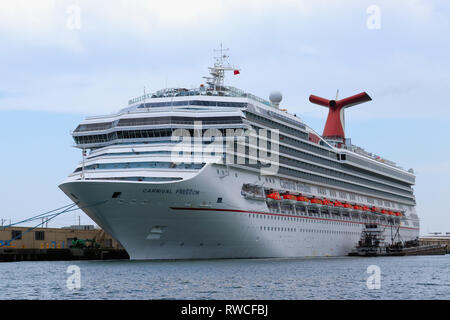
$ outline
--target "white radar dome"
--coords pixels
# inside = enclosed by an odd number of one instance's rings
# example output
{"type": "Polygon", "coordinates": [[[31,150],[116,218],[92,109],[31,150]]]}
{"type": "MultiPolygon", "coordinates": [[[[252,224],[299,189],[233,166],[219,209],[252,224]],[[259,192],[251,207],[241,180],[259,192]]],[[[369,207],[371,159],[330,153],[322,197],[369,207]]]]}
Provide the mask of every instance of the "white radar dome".
{"type": "Polygon", "coordinates": [[[269,99],[272,104],[273,105],[278,107],[280,103],[282,100],[282,96],[281,92],[278,91],[274,91],[270,93],[269,99]]]}

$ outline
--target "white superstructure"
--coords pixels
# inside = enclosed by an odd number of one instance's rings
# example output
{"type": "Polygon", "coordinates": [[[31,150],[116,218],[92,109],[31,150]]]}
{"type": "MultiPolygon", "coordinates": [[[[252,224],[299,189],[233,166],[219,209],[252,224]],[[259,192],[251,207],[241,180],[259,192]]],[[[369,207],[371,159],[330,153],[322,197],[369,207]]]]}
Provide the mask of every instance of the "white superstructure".
{"type": "MultiPolygon", "coordinates": [[[[270,102],[238,89],[223,85],[224,71],[237,69],[225,64],[226,56],[222,53],[212,68],[206,84],[194,89],[177,88],[165,89],[130,100],[128,106],[115,115],[91,117],[82,122],[72,133],[77,146],[86,154],[75,170],[59,187],[81,207],[107,199],[104,204],[83,209],[95,222],[124,246],[132,259],[186,259],[209,258],[284,257],[346,255],[357,243],[366,223],[376,223],[385,229],[385,237],[390,240],[397,231],[404,240],[415,239],[419,234],[419,220],[415,210],[415,199],[412,187],[416,178],[413,174],[347,143],[338,146],[322,138],[298,118],[279,108],[281,94],[272,95],[276,101],[270,102]],[[237,147],[247,141],[238,134],[239,129],[259,132],[263,129],[276,130],[279,135],[276,151],[267,146],[268,153],[278,157],[276,174],[264,175],[261,162],[252,160],[252,145],[242,148],[237,147]],[[181,141],[173,138],[174,131],[181,129],[193,136],[192,144],[208,130],[215,130],[225,136],[224,143],[232,146],[235,153],[211,151],[204,139],[191,150],[194,161],[174,161],[174,152],[181,141]],[[301,197],[320,201],[316,203],[300,201],[301,197]],[[237,133],[232,137],[226,136],[227,130],[237,133]],[[234,157],[243,161],[230,161],[234,157]]],[[[260,146],[257,155],[264,150],[260,146]]]]}

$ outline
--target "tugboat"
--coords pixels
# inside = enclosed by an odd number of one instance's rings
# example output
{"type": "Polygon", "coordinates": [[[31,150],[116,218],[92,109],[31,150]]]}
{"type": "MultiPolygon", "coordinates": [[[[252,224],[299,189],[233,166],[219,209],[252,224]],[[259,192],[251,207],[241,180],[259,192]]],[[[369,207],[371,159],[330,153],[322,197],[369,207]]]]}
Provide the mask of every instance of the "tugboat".
{"type": "Polygon", "coordinates": [[[420,245],[418,238],[417,239],[403,242],[400,238],[398,230],[393,235],[393,231],[391,227],[391,243],[386,242],[383,235],[385,230],[378,224],[366,224],[362,232],[360,240],[354,251],[350,252],[348,256],[396,256],[419,255],[446,255],[446,245],[420,245]]]}
{"type": "Polygon", "coordinates": [[[349,253],[350,256],[374,256],[385,255],[387,251],[387,247],[385,243],[384,235],[384,229],[381,229],[378,224],[366,224],[362,232],[361,237],[354,251],[349,253]]]}

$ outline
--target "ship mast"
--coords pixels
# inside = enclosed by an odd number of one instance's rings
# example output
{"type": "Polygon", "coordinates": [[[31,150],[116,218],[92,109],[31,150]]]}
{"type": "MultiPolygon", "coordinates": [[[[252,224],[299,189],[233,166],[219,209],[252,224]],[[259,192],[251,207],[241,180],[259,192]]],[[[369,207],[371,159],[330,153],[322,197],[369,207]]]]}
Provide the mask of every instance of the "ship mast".
{"type": "Polygon", "coordinates": [[[229,56],[226,54],[229,50],[229,48],[224,49],[221,42],[220,49],[214,50],[214,52],[219,55],[214,56],[215,62],[213,67],[208,67],[210,71],[210,77],[205,76],[206,82],[214,91],[224,91],[224,81],[225,71],[234,71],[236,75],[240,70],[230,65],[228,60],[229,56]]]}

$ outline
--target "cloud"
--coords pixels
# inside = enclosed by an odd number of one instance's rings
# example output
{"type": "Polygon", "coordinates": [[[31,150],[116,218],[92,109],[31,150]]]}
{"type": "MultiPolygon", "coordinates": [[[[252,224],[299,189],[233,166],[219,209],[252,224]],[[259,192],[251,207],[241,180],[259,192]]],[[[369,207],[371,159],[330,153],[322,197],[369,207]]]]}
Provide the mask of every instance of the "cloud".
{"type": "MultiPolygon", "coordinates": [[[[189,2],[178,0],[157,1],[53,0],[32,1],[18,0],[3,3],[0,12],[0,38],[3,44],[0,59],[2,66],[1,91],[15,94],[0,98],[0,109],[28,109],[54,111],[69,110],[84,113],[111,111],[118,110],[131,95],[139,94],[144,85],[155,91],[166,85],[198,85],[212,60],[212,50],[221,42],[231,48],[232,60],[244,70],[239,77],[228,79],[229,83],[264,97],[276,87],[283,92],[285,104],[294,112],[323,118],[325,111],[309,104],[308,97],[311,93],[332,97],[339,88],[343,96],[366,90],[375,98],[371,104],[380,112],[374,114],[372,108],[351,109],[351,113],[360,118],[381,117],[423,116],[423,92],[444,88],[450,81],[443,71],[448,65],[447,59],[448,45],[436,51],[431,45],[442,42],[436,38],[434,44],[427,33],[414,37],[408,33],[408,29],[429,28],[423,24],[436,20],[439,26],[447,27],[437,16],[436,4],[417,0],[379,1],[382,17],[381,31],[370,31],[366,29],[367,7],[373,3],[369,1],[312,1],[282,0],[218,1],[194,0],[189,2]],[[74,5],[79,6],[81,14],[81,29],[68,29],[69,8],[74,5]],[[389,21],[396,22],[403,17],[407,23],[401,28],[389,21]],[[428,47],[422,48],[423,41],[431,42],[428,47]]],[[[446,114],[446,108],[435,102],[436,108],[432,114],[446,114]]],[[[437,102],[442,100],[442,91],[432,95],[437,102]]]]}
{"type": "Polygon", "coordinates": [[[229,0],[225,1],[203,0],[193,0],[189,1],[179,0],[151,1],[143,0],[127,1],[123,0],[113,1],[99,0],[95,1],[85,0],[72,1],[68,0],[42,0],[38,1],[17,0],[13,1],[2,1],[0,12],[0,25],[4,36],[13,33],[17,36],[23,37],[38,43],[46,39],[58,43],[62,40],[59,36],[67,31],[68,22],[72,14],[71,7],[79,7],[84,27],[94,34],[98,34],[117,31],[149,36],[155,27],[173,27],[177,29],[181,26],[189,28],[212,26],[216,23],[225,23],[234,16],[262,17],[273,11],[290,11],[295,10],[297,14],[306,13],[312,5],[302,0],[251,0],[247,1],[229,0]]]}
{"type": "Polygon", "coordinates": [[[416,90],[418,90],[422,89],[422,86],[418,83],[402,83],[398,84],[386,85],[385,87],[381,88],[377,91],[374,92],[374,95],[378,97],[390,96],[403,95],[408,94],[416,90]]]}

